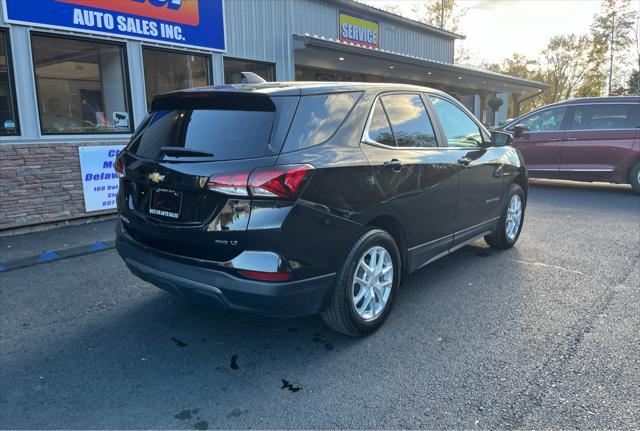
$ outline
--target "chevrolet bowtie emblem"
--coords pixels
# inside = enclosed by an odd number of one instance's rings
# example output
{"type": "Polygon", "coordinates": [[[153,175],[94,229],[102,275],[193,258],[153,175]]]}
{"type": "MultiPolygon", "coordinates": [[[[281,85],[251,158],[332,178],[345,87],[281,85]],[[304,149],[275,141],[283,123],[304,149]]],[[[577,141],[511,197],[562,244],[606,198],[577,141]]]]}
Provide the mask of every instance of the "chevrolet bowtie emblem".
{"type": "Polygon", "coordinates": [[[156,172],[154,172],[148,175],[148,179],[155,183],[158,183],[163,181],[165,177],[165,176],[160,174],[156,172]]]}

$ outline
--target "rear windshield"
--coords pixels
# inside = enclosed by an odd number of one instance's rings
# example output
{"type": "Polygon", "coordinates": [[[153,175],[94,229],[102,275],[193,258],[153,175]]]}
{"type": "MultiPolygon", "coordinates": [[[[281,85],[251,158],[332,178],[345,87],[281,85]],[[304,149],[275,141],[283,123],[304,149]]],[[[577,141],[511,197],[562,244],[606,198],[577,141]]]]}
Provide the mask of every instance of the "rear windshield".
{"type": "Polygon", "coordinates": [[[266,155],[274,120],[275,112],[202,109],[194,110],[162,110],[152,113],[144,130],[131,145],[129,151],[141,157],[153,159],[159,158],[161,147],[177,147],[207,153],[212,153],[215,160],[225,160],[260,157],[266,155]]]}

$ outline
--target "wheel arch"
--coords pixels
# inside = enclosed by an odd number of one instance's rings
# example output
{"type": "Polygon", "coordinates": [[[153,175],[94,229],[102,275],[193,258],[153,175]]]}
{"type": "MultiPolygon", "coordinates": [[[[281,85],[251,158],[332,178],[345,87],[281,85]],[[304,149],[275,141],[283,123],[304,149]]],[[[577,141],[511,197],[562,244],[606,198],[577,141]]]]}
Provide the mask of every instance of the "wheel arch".
{"type": "Polygon", "coordinates": [[[382,215],[374,218],[366,223],[364,227],[368,228],[375,227],[384,230],[392,236],[399,250],[401,259],[402,274],[405,274],[407,266],[407,241],[406,234],[401,222],[396,217],[389,215],[382,215]]]}
{"type": "Polygon", "coordinates": [[[519,172],[513,180],[513,183],[517,184],[522,188],[525,195],[525,201],[528,195],[528,176],[524,173],[523,172],[519,172]]]}
{"type": "Polygon", "coordinates": [[[639,152],[632,157],[629,163],[627,170],[626,175],[624,179],[627,183],[631,183],[631,176],[633,172],[632,172],[636,164],[640,163],[640,152],[639,152]]]}

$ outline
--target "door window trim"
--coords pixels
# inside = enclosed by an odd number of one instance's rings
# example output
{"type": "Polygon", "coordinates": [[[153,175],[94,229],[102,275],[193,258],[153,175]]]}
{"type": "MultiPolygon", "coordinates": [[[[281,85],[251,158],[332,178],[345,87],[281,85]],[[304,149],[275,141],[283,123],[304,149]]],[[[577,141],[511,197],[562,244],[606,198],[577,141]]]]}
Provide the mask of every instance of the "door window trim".
{"type": "MultiPolygon", "coordinates": [[[[607,102],[605,103],[584,103],[567,105],[570,107],[569,113],[566,126],[573,125],[574,115],[576,110],[575,106],[582,106],[605,105],[628,105],[637,106],[640,111],[640,103],[625,102],[621,103],[611,102],[607,102]]],[[[564,129],[564,132],[569,132],[576,133],[587,132],[610,131],[637,131],[640,127],[639,123],[638,126],[629,128],[609,128],[587,129],[564,129]]],[[[640,120],[640,115],[638,117],[640,120]]],[[[632,115],[634,114],[630,112],[632,115]]]]}
{"type": "Polygon", "coordinates": [[[459,102],[439,94],[426,93],[429,105],[433,111],[437,118],[439,128],[443,137],[443,141],[446,145],[441,148],[457,150],[474,150],[491,148],[490,132],[472,115],[466,109],[460,109],[459,102]],[[483,140],[483,145],[477,145],[473,147],[459,147],[449,146],[442,124],[439,117],[435,111],[435,108],[429,99],[431,97],[437,98],[451,103],[462,111],[479,129],[480,134],[483,140]]]}
{"type": "MultiPolygon", "coordinates": [[[[388,92],[383,92],[376,95],[370,108],[361,138],[361,143],[386,149],[401,150],[421,150],[440,149],[445,147],[441,145],[442,141],[439,131],[439,124],[435,123],[432,117],[432,113],[426,104],[421,92],[407,91],[390,91],[388,92]],[[369,129],[377,103],[381,97],[389,95],[395,95],[398,94],[407,94],[409,95],[418,96],[424,105],[425,111],[432,127],[436,141],[436,146],[430,147],[409,147],[391,146],[377,142],[369,137],[369,129]]],[[[382,104],[384,112],[395,139],[395,134],[393,131],[393,126],[382,104]]]]}
{"type": "Polygon", "coordinates": [[[567,129],[569,118],[573,119],[574,106],[610,105],[636,105],[639,103],[629,102],[600,102],[596,103],[575,103],[559,105],[549,106],[538,109],[525,114],[514,121],[503,129],[511,132],[517,124],[535,114],[538,114],[547,110],[559,108],[566,108],[568,113],[570,112],[566,119],[563,119],[563,127],[561,130],[553,131],[527,131],[528,134],[537,133],[571,132],[598,131],[635,130],[639,129],[637,127],[633,128],[594,129],[567,129]]]}

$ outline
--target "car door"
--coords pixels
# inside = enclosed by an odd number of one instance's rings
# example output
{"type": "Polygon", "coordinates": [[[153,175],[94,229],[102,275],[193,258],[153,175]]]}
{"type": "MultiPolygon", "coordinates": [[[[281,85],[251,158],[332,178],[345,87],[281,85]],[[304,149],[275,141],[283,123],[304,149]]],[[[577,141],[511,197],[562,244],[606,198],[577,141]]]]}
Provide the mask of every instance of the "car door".
{"type": "Polygon", "coordinates": [[[593,103],[574,105],[571,109],[569,126],[564,136],[560,169],[561,173],[564,178],[580,180],[611,180],[626,181],[628,174],[628,166],[630,154],[637,134],[635,118],[636,110],[640,109],[637,103],[593,103]]]}
{"type": "Polygon", "coordinates": [[[500,213],[504,193],[503,178],[503,150],[490,146],[488,132],[459,104],[450,99],[438,96],[429,96],[430,100],[436,113],[450,153],[456,161],[458,173],[458,204],[455,220],[454,247],[467,241],[491,231],[500,213]]]}
{"type": "Polygon", "coordinates": [[[522,131],[521,135],[515,136],[511,145],[521,151],[526,167],[532,176],[555,176],[560,168],[562,145],[567,114],[567,106],[558,106],[560,107],[545,108],[532,113],[515,122],[506,128],[507,131],[514,132],[515,126],[520,124],[522,131]]]}
{"type": "Polygon", "coordinates": [[[409,271],[415,270],[435,256],[449,249],[452,239],[457,199],[457,180],[453,157],[446,149],[438,146],[438,137],[423,100],[418,93],[386,93],[379,96],[374,103],[363,138],[362,150],[373,166],[376,180],[384,193],[386,211],[401,219],[407,238],[409,271]]]}

